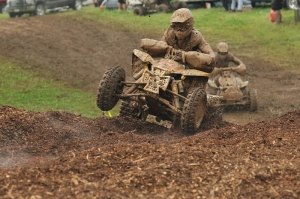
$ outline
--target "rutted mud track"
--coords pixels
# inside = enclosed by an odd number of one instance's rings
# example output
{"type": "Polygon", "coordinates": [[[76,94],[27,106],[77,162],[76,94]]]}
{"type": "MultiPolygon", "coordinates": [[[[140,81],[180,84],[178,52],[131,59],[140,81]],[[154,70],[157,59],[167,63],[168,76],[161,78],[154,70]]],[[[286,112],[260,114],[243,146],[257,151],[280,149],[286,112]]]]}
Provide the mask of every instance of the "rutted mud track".
{"type": "MultiPolygon", "coordinates": [[[[251,123],[244,126],[222,123],[209,130],[190,136],[163,127],[126,118],[115,118],[110,120],[105,118],[91,119],[85,118],[68,113],[58,112],[36,113],[5,106],[0,107],[0,198],[94,198],[244,198],[300,198],[300,192],[300,130],[300,105],[299,88],[300,82],[299,71],[280,71],[270,63],[263,60],[259,61],[244,57],[250,76],[250,82],[258,89],[260,106],[258,113],[233,113],[228,119],[241,123],[263,119],[268,121],[251,123]],[[275,118],[284,113],[281,117],[275,118]]],[[[132,49],[137,48],[139,39],[144,36],[100,25],[90,21],[58,16],[39,17],[0,21],[0,54],[24,65],[29,70],[36,71],[41,75],[48,76],[78,88],[91,91],[95,90],[105,68],[121,64],[129,71],[132,49]]]]}

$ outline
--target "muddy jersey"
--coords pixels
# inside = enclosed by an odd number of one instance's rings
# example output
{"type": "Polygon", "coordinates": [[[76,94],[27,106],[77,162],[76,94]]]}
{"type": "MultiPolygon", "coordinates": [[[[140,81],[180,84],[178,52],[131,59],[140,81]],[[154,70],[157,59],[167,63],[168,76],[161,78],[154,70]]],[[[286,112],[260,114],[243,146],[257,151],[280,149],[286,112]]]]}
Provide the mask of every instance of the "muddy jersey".
{"type": "Polygon", "coordinates": [[[232,62],[236,64],[237,65],[241,64],[242,62],[232,54],[229,52],[228,54],[224,55],[217,53],[215,57],[215,65],[216,63],[215,67],[220,68],[230,67],[229,66],[229,64],[232,62]]]}
{"type": "Polygon", "coordinates": [[[211,57],[214,57],[214,53],[212,49],[208,43],[205,40],[200,32],[195,29],[192,30],[191,35],[182,41],[180,42],[176,39],[175,34],[172,28],[168,28],[165,32],[162,38],[162,41],[164,41],[169,45],[176,49],[179,49],[185,51],[195,51],[211,55],[211,57]]]}

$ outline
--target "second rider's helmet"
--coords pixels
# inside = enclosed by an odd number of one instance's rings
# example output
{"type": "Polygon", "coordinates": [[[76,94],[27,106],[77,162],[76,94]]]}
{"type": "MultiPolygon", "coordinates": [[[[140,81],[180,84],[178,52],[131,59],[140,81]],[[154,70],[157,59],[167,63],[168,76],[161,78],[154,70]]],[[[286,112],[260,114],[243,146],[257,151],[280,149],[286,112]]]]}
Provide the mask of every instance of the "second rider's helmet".
{"type": "Polygon", "coordinates": [[[221,43],[218,43],[217,48],[218,52],[222,53],[223,54],[229,53],[228,52],[229,48],[227,43],[223,42],[219,42],[221,43]]]}
{"type": "Polygon", "coordinates": [[[185,38],[190,35],[193,29],[193,18],[192,14],[190,10],[186,8],[182,8],[177,10],[172,14],[170,22],[171,22],[171,27],[175,32],[176,37],[181,40],[185,38]]]}

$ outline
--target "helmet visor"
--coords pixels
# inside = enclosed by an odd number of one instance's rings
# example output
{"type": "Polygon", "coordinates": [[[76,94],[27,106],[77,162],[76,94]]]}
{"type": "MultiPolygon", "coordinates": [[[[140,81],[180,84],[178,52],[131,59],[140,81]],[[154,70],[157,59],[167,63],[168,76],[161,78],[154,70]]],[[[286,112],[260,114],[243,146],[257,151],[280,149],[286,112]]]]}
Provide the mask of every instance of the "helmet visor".
{"type": "Polygon", "coordinates": [[[190,29],[190,25],[187,23],[172,23],[171,26],[172,29],[176,31],[184,32],[190,29]]]}

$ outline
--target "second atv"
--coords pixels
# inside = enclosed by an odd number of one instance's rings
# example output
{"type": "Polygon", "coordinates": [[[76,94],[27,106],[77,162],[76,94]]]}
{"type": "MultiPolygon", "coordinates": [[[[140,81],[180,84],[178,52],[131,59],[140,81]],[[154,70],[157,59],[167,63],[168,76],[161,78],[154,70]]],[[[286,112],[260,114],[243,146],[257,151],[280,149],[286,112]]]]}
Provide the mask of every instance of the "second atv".
{"type": "Polygon", "coordinates": [[[250,88],[248,81],[244,80],[244,74],[246,70],[245,66],[240,67],[216,68],[215,69],[208,81],[207,93],[214,96],[218,96],[222,99],[220,105],[226,108],[235,109],[247,109],[251,111],[257,111],[257,93],[256,89],[250,88]]]}

